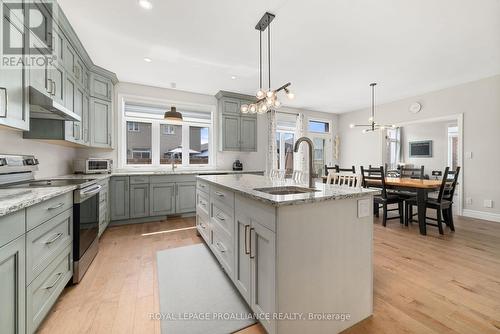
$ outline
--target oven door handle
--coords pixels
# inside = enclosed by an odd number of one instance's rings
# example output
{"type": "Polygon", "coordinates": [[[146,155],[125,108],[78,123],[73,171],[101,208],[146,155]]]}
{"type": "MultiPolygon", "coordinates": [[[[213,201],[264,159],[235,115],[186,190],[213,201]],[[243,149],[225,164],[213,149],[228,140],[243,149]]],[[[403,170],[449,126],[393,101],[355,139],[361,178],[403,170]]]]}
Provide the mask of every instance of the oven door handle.
{"type": "Polygon", "coordinates": [[[84,195],[87,197],[93,195],[97,193],[99,193],[102,188],[102,186],[100,185],[96,185],[96,186],[90,189],[81,191],[83,196],[84,195]]]}

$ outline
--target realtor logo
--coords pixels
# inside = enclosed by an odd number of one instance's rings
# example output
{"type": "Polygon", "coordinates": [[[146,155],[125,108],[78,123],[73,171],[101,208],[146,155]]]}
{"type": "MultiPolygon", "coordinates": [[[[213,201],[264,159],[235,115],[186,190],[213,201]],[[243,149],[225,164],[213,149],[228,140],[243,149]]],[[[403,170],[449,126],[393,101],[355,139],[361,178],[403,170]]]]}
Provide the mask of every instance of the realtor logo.
{"type": "Polygon", "coordinates": [[[2,39],[0,52],[1,60],[1,67],[5,69],[11,68],[16,69],[23,67],[34,67],[45,68],[56,60],[54,52],[53,20],[52,22],[53,3],[45,1],[39,2],[14,0],[1,3],[2,9],[2,39]]]}

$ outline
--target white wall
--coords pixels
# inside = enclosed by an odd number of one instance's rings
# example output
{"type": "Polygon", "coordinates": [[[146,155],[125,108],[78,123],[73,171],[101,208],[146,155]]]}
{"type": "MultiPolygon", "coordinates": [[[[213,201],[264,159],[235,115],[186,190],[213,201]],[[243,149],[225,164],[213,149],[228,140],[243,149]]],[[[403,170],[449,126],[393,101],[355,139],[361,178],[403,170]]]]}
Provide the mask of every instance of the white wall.
{"type": "MultiPolygon", "coordinates": [[[[250,169],[265,170],[266,166],[266,158],[268,135],[267,117],[263,115],[258,116],[257,152],[222,152],[218,151],[218,118],[216,111],[214,128],[216,137],[215,144],[217,148],[216,157],[216,168],[221,169],[232,169],[233,162],[238,159],[243,163],[244,169],[250,169]]],[[[139,96],[145,98],[159,99],[179,102],[203,104],[213,106],[217,111],[217,99],[213,96],[183,91],[121,82],[115,86],[115,100],[116,102],[120,94],[139,96]]],[[[117,150],[85,149],[79,149],[79,156],[84,157],[95,157],[112,158],[117,164],[117,150]]],[[[304,112],[306,120],[311,117],[332,120],[334,131],[336,131],[337,125],[337,115],[328,113],[324,113],[305,110],[288,108],[285,107],[282,109],[290,112],[304,112]]],[[[115,102],[115,106],[113,118],[113,124],[115,130],[117,128],[118,116],[118,103],[115,102]]],[[[118,135],[118,131],[114,131],[114,143],[117,143],[118,135]]]]}
{"type": "Polygon", "coordinates": [[[402,136],[401,140],[402,150],[402,162],[409,164],[413,164],[416,169],[423,165],[425,166],[425,173],[430,175],[433,170],[444,170],[448,164],[448,125],[453,122],[447,121],[443,121],[439,122],[436,122],[409,124],[402,127],[402,136]],[[432,157],[421,158],[409,158],[409,143],[413,141],[423,141],[426,140],[432,140],[432,157]]]}
{"type": "Polygon", "coordinates": [[[34,140],[22,139],[22,131],[13,130],[0,127],[0,153],[9,154],[20,154],[35,155],[40,161],[39,170],[35,175],[37,178],[61,175],[72,173],[72,163],[77,154],[77,150],[75,148],[51,144],[44,142],[34,140]]]}
{"type": "MultiPolygon", "coordinates": [[[[376,120],[381,123],[399,123],[433,118],[443,116],[458,114],[464,114],[464,135],[463,140],[464,152],[472,152],[472,159],[464,157],[463,173],[464,198],[472,198],[472,204],[465,204],[463,209],[485,212],[500,219],[500,192],[498,186],[500,182],[500,152],[498,148],[500,141],[500,75],[446,89],[425,94],[378,106],[375,115],[376,120]],[[423,105],[423,109],[417,114],[408,113],[408,106],[416,100],[423,105]],[[486,198],[494,201],[494,208],[483,208],[483,202],[486,198]]],[[[341,147],[340,160],[342,165],[376,165],[382,163],[382,142],[379,133],[362,134],[359,129],[351,129],[348,124],[366,122],[370,111],[366,109],[339,115],[339,128],[341,140],[341,147]]],[[[383,94],[383,88],[378,88],[378,95],[383,94]]],[[[368,102],[371,97],[366,96],[368,102]]]]}

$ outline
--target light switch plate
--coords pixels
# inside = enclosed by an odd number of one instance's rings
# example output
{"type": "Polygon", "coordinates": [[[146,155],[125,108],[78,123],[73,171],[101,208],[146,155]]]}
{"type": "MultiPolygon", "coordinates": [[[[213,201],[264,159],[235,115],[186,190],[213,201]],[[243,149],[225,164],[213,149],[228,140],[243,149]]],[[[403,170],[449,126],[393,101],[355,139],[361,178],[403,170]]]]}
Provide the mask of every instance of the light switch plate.
{"type": "Polygon", "coordinates": [[[472,159],[472,152],[466,152],[465,155],[467,159],[472,159]]]}
{"type": "Polygon", "coordinates": [[[491,200],[484,200],[484,207],[487,208],[493,208],[493,201],[491,200]]]}
{"type": "Polygon", "coordinates": [[[360,218],[369,217],[371,213],[370,214],[370,209],[371,203],[370,199],[362,199],[358,200],[358,218],[360,218]]]}

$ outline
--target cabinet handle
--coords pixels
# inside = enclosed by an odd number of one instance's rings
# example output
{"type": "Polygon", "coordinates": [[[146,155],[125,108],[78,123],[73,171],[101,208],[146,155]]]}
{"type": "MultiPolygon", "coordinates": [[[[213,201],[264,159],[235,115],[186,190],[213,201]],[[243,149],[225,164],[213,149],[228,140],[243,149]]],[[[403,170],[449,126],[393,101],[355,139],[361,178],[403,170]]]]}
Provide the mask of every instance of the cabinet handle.
{"type": "Polygon", "coordinates": [[[62,278],[63,274],[64,273],[59,273],[58,272],[57,277],[54,281],[54,282],[49,285],[43,288],[46,289],[50,289],[57,285],[58,281],[62,278]]]}
{"type": "Polygon", "coordinates": [[[49,245],[53,243],[59,239],[59,238],[63,236],[63,233],[57,233],[57,234],[52,237],[52,238],[45,242],[46,245],[49,245]]]}
{"type": "Polygon", "coordinates": [[[225,221],[225,218],[221,216],[218,214],[217,213],[216,218],[222,221],[225,221]]]}
{"type": "Polygon", "coordinates": [[[216,191],[215,194],[220,197],[225,197],[225,195],[223,193],[216,191]]]}
{"type": "Polygon", "coordinates": [[[0,91],[4,91],[5,93],[5,101],[4,116],[0,116],[1,117],[7,117],[8,103],[8,91],[6,87],[0,87],[0,91]]]}
{"type": "Polygon", "coordinates": [[[53,82],[53,88],[54,86],[53,92],[54,97],[57,93],[57,86],[55,81],[51,81],[53,82]]]}
{"type": "Polygon", "coordinates": [[[58,203],[58,204],[52,207],[49,207],[48,210],[54,210],[59,208],[63,206],[65,204],[63,203],[58,203]]]}
{"type": "Polygon", "coordinates": [[[225,253],[227,250],[221,242],[217,242],[216,245],[216,246],[221,253],[225,253]]]}
{"type": "Polygon", "coordinates": [[[50,79],[45,80],[47,81],[47,87],[48,85],[47,89],[46,89],[49,94],[52,95],[52,90],[53,86],[52,79],[48,78],[50,79]]]}
{"type": "Polygon", "coordinates": [[[206,229],[206,225],[202,223],[199,225],[204,229],[206,229]]]}
{"type": "Polygon", "coordinates": [[[255,257],[255,255],[252,255],[252,231],[256,231],[255,230],[252,226],[252,228],[250,228],[249,235],[249,240],[250,248],[249,252],[250,256],[250,259],[254,259],[255,257]]]}
{"type": "Polygon", "coordinates": [[[251,226],[249,225],[245,225],[244,229],[245,237],[245,244],[244,246],[245,254],[250,254],[249,248],[248,245],[248,237],[247,239],[248,232],[248,228],[251,226]]]}

